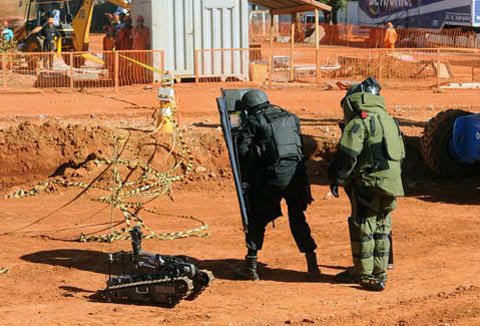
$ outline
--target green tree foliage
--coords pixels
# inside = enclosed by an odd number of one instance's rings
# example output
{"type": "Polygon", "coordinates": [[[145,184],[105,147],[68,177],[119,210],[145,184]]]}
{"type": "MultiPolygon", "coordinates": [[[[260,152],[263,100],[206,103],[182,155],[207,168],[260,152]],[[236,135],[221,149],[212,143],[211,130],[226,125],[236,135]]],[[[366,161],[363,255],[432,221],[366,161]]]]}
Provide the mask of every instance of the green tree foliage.
{"type": "Polygon", "coordinates": [[[2,38],[0,36],[0,53],[3,52],[15,52],[17,48],[17,42],[14,38],[10,41],[6,41],[2,38]]]}

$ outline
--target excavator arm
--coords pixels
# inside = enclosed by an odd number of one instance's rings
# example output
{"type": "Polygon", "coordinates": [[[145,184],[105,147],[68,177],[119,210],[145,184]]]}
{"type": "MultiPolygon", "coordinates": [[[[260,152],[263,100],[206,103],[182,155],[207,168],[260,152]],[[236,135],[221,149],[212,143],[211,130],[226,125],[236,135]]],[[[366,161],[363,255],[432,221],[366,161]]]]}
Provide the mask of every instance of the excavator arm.
{"type": "MultiPolygon", "coordinates": [[[[73,20],[72,25],[74,32],[74,45],[75,51],[88,51],[89,43],[89,33],[91,25],[94,4],[94,0],[84,0],[73,20]]],[[[109,2],[127,9],[130,9],[130,4],[123,0],[106,0],[109,2]]]]}
{"type": "Polygon", "coordinates": [[[118,6],[122,7],[126,9],[130,9],[130,3],[124,0],[105,0],[107,1],[118,6]]]}
{"type": "Polygon", "coordinates": [[[73,40],[75,51],[88,51],[89,41],[89,33],[91,25],[94,4],[94,0],[84,0],[74,18],[72,23],[72,27],[74,31],[74,40],[73,40]]]}

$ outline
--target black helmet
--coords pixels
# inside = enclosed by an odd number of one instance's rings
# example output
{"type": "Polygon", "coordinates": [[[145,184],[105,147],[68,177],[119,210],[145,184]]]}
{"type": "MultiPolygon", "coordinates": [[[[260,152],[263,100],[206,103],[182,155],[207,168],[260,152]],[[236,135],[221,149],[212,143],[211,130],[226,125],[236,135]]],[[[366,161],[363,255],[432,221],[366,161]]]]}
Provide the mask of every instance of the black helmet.
{"type": "Polygon", "coordinates": [[[375,78],[371,77],[367,77],[363,82],[359,84],[357,84],[350,88],[347,92],[347,96],[358,92],[363,92],[370,93],[374,95],[380,95],[381,86],[378,83],[375,78]]]}
{"type": "Polygon", "coordinates": [[[242,96],[241,103],[245,109],[251,109],[257,107],[262,104],[269,103],[268,98],[266,94],[263,90],[255,89],[253,89],[248,91],[242,96]]]}

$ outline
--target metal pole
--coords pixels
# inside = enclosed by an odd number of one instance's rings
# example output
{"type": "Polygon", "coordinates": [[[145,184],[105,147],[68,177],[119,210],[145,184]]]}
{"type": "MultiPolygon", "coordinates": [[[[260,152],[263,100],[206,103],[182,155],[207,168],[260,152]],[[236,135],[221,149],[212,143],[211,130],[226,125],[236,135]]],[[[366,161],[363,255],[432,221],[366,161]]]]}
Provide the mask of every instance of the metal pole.
{"type": "Polygon", "coordinates": [[[438,48],[437,51],[437,66],[436,73],[437,77],[436,86],[438,90],[440,86],[440,48],[438,48]]]}
{"type": "Polygon", "coordinates": [[[318,9],[315,9],[314,14],[315,12],[315,33],[316,51],[315,49],[316,57],[316,63],[317,85],[320,85],[321,79],[320,59],[319,40],[319,16],[318,9]]]}
{"type": "Polygon", "coordinates": [[[294,79],[294,50],[295,34],[296,14],[292,14],[291,17],[291,38],[290,57],[290,81],[293,81],[294,79]]]}
{"type": "Polygon", "coordinates": [[[271,22],[270,31],[270,40],[269,59],[269,87],[272,87],[273,71],[274,62],[273,61],[273,48],[274,28],[274,16],[272,12],[270,12],[270,18],[271,22]]]}
{"type": "Polygon", "coordinates": [[[382,54],[383,50],[381,49],[377,49],[378,60],[379,74],[378,79],[380,83],[382,80],[382,69],[383,71],[382,62],[382,54]]]}
{"type": "Polygon", "coordinates": [[[72,89],[74,88],[74,84],[73,73],[74,73],[73,66],[74,65],[73,62],[74,59],[73,52],[69,52],[71,53],[68,53],[69,57],[70,67],[70,88],[72,89]]]}
{"type": "Polygon", "coordinates": [[[266,34],[266,14],[264,11],[262,14],[263,18],[262,16],[262,36],[265,36],[266,34]]]}
{"type": "Polygon", "coordinates": [[[348,18],[348,0],[346,3],[346,28],[347,42],[347,46],[349,46],[349,40],[350,34],[348,18]]]}
{"type": "MultiPolygon", "coordinates": [[[[234,55],[235,54],[234,49],[231,49],[230,60],[230,73],[233,77],[235,74],[234,55]]],[[[243,62],[240,67],[241,74],[243,74],[245,72],[243,62]]],[[[243,61],[243,50],[239,50],[239,53],[241,61],[243,61]]],[[[250,57],[250,50],[247,50],[247,55],[249,59],[250,57]]],[[[247,72],[248,74],[248,71],[247,72]]]]}
{"type": "Polygon", "coordinates": [[[115,51],[114,54],[114,74],[115,74],[114,78],[114,82],[115,92],[118,92],[119,82],[119,56],[117,51],[115,51]]]}

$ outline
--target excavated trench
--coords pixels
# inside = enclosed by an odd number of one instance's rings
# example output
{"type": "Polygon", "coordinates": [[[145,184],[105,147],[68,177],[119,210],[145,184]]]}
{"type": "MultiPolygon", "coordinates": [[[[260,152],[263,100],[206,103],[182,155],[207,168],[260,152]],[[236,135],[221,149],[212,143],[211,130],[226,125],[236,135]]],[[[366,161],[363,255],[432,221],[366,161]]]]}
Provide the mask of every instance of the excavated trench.
{"type": "MultiPolygon", "coordinates": [[[[98,125],[74,124],[62,124],[53,119],[40,124],[24,122],[0,131],[0,194],[12,191],[12,187],[32,185],[50,178],[58,178],[87,181],[93,179],[100,170],[92,161],[96,158],[114,158],[116,154],[122,159],[130,160],[139,159],[150,164],[159,171],[164,171],[171,167],[180,154],[179,144],[173,144],[170,135],[158,133],[154,136],[142,131],[106,127],[98,125]],[[125,141],[127,150],[121,153],[125,141]],[[115,146],[115,139],[122,138],[115,146]]],[[[184,139],[192,153],[193,161],[193,169],[181,186],[202,189],[216,187],[234,187],[229,180],[231,176],[228,155],[221,131],[217,128],[204,129],[191,127],[183,131],[184,139]]],[[[311,158],[307,164],[312,184],[328,184],[326,172],[329,160],[334,156],[338,136],[329,134],[311,136],[308,129],[304,136],[304,143],[307,156],[311,158]]],[[[408,159],[405,164],[406,176],[410,179],[419,180],[429,175],[420,155],[418,137],[406,137],[408,159]]]]}
{"type": "MultiPolygon", "coordinates": [[[[34,124],[30,122],[23,122],[15,126],[0,130],[0,192],[5,193],[15,186],[21,186],[32,185],[50,178],[58,178],[87,181],[93,179],[100,170],[94,162],[95,158],[112,159],[116,157],[120,160],[135,161],[142,161],[158,171],[167,171],[179,161],[181,170],[186,171],[186,164],[180,156],[184,155],[181,144],[178,139],[172,139],[171,135],[158,133],[153,136],[145,131],[130,129],[111,128],[97,125],[73,124],[61,124],[56,121],[48,121],[41,124],[34,124]]],[[[221,177],[229,174],[227,154],[219,135],[211,132],[194,132],[188,130],[183,133],[183,137],[192,152],[194,172],[188,176],[185,183],[193,183],[194,179],[204,180],[217,176],[221,177]]]]}

